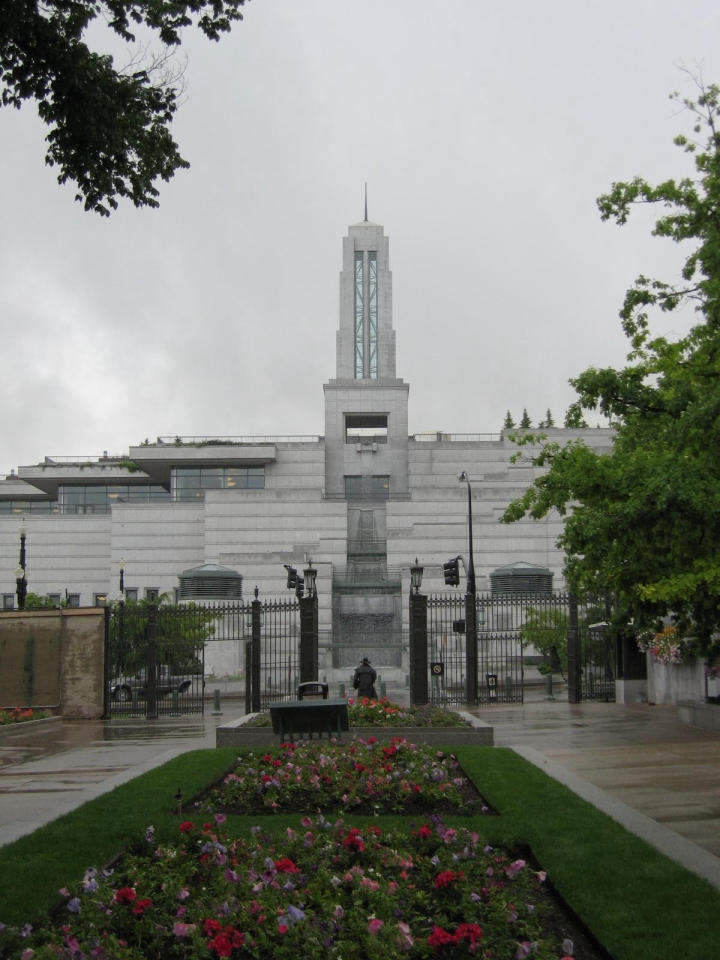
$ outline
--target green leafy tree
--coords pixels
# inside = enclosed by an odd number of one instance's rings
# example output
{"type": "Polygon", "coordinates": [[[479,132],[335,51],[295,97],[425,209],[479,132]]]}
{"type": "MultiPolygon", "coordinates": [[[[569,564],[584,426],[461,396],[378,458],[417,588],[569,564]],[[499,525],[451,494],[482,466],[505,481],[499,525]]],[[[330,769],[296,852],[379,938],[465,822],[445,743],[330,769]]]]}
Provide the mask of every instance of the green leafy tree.
{"type": "Polygon", "coordinates": [[[570,405],[564,417],[564,428],[587,428],[588,424],[583,414],[581,405],[577,402],[570,405]]]}
{"type": "Polygon", "coordinates": [[[506,413],[505,418],[503,424],[503,429],[511,429],[515,427],[515,422],[509,409],[506,413]]]}
{"type": "MultiPolygon", "coordinates": [[[[156,662],[160,665],[167,666],[171,674],[196,673],[200,671],[198,652],[206,640],[213,636],[215,623],[221,614],[211,608],[192,603],[180,605],[170,604],[168,595],[163,594],[157,606],[157,639],[156,662]]],[[[136,601],[118,601],[111,604],[110,640],[113,657],[112,669],[114,673],[131,676],[144,669],[148,658],[148,630],[150,602],[144,599],[136,601]]]]}
{"type": "Polygon", "coordinates": [[[170,53],[181,45],[181,30],[194,25],[212,40],[216,40],[243,16],[240,11],[246,0],[51,0],[5,0],[0,17],[0,91],[2,105],[19,108],[27,99],[35,99],[40,117],[48,127],[46,164],[58,168],[58,183],[76,182],[76,198],[88,209],[107,216],[118,204],[118,198],[128,198],[137,206],[158,206],[156,180],[169,180],[177,169],[188,167],[168,129],[178,106],[180,72],[168,67],[170,53]],[[148,37],[163,44],[166,51],[150,58],[135,54],[125,69],[117,68],[111,55],[91,49],[85,39],[89,32],[95,42],[101,35],[99,25],[105,25],[113,38],[148,49],[148,37]]]}
{"type": "Polygon", "coordinates": [[[625,368],[588,369],[571,381],[579,396],[572,415],[583,409],[599,409],[616,429],[611,451],[594,453],[581,439],[563,446],[528,435],[524,442],[536,444],[533,463],[548,470],[505,511],[504,521],[543,517],[553,509],[567,516],[559,544],[565,550],[567,578],[576,589],[593,588],[613,593],[624,618],[632,616],[641,624],[672,612],[682,632],[693,635],[707,652],[720,625],[720,433],[720,197],[720,88],[697,81],[697,98],[681,100],[692,119],[692,138],[681,135],[674,139],[693,162],[694,174],[652,185],[640,177],[616,184],[597,201],[602,219],[624,224],[636,206],[655,206],[660,210],[652,234],[683,244],[687,254],[677,283],[639,276],[626,295],[619,315],[631,348],[625,368]],[[693,308],[698,319],[687,334],[674,341],[650,334],[650,314],[666,314],[683,308],[693,308]]]}
{"type": "Polygon", "coordinates": [[[569,618],[567,613],[564,609],[552,608],[545,609],[529,608],[521,632],[523,643],[532,645],[544,657],[546,670],[553,672],[560,672],[564,678],[567,671],[567,637],[569,626],[569,618]]]}
{"type": "Polygon", "coordinates": [[[532,425],[528,412],[524,407],[522,417],[518,426],[522,429],[530,429],[532,425]]]}

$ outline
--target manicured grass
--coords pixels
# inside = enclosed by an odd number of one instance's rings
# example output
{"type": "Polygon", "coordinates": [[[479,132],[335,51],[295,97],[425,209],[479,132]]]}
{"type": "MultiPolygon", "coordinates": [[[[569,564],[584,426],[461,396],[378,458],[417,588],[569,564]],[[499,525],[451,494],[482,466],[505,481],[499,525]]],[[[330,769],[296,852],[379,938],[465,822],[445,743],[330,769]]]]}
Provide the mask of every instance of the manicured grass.
{"type": "MultiPolygon", "coordinates": [[[[463,767],[500,816],[472,818],[473,828],[489,843],[506,846],[529,845],[559,892],[616,960],[654,960],[677,957],[686,960],[705,960],[718,954],[715,921],[720,912],[720,891],[674,863],[510,750],[490,747],[466,747],[454,749],[463,767]]],[[[88,866],[102,866],[116,856],[131,838],[138,838],[151,823],[158,838],[176,834],[178,818],[173,798],[179,786],[187,800],[229,770],[239,751],[229,748],[191,752],[175,759],[0,850],[0,921],[15,924],[33,922],[59,901],[57,889],[79,879],[88,866]]],[[[229,817],[229,833],[246,834],[258,821],[279,837],[289,825],[297,828],[298,814],[229,817]]],[[[386,830],[413,818],[344,816],[346,824],[377,823],[386,830]]],[[[443,817],[448,824],[462,821],[462,817],[443,817]]]]}
{"type": "Polygon", "coordinates": [[[237,756],[235,748],[191,751],[89,802],[13,843],[0,847],[0,921],[6,924],[33,923],[61,900],[58,889],[78,881],[89,866],[103,867],[118,856],[129,842],[142,836],[150,823],[155,827],[157,836],[176,835],[178,819],[174,798],[179,787],[185,799],[190,799],[229,770],[237,756]]]}

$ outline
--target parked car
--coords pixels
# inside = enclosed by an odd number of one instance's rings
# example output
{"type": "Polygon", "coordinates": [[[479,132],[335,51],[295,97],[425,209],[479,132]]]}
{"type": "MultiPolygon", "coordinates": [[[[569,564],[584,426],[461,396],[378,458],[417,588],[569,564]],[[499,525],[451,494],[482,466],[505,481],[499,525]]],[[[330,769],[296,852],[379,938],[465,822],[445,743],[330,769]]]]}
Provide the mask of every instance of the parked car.
{"type": "MultiPolygon", "coordinates": [[[[141,670],[134,676],[128,676],[122,675],[112,679],[109,688],[111,697],[117,701],[127,701],[146,697],[147,691],[146,670],[141,670]]],[[[194,681],[198,680],[202,684],[202,677],[187,674],[173,675],[167,665],[161,665],[158,670],[156,686],[156,697],[163,697],[174,693],[185,694],[191,690],[194,681]]]]}

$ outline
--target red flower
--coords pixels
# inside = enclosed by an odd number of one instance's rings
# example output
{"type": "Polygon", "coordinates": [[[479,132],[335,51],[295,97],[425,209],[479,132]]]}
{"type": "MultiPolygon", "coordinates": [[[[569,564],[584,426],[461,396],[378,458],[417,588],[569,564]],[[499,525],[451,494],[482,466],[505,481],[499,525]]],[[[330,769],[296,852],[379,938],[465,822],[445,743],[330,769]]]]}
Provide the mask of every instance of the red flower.
{"type": "Polygon", "coordinates": [[[476,924],[472,923],[461,923],[458,927],[455,935],[458,941],[468,940],[472,948],[482,940],[483,934],[482,928],[476,924]]]}
{"type": "Polygon", "coordinates": [[[434,925],[432,931],[428,939],[428,945],[432,947],[437,948],[448,945],[455,945],[458,941],[456,936],[451,934],[442,928],[434,925]]]}
{"type": "Polygon", "coordinates": [[[136,893],[134,889],[130,887],[124,887],[119,889],[115,892],[114,899],[116,903],[130,903],[136,899],[136,893]]]}
{"type": "Polygon", "coordinates": [[[426,825],[422,825],[416,832],[417,836],[424,839],[428,838],[432,836],[432,831],[430,827],[426,825]]]}
{"type": "Polygon", "coordinates": [[[206,918],[203,924],[203,931],[206,936],[211,936],[219,932],[222,928],[220,923],[215,918],[206,918]]]}
{"type": "Polygon", "coordinates": [[[434,885],[438,889],[447,887],[451,885],[457,880],[462,879],[464,875],[462,871],[446,870],[442,872],[435,878],[434,885]]]}
{"type": "Polygon", "coordinates": [[[353,827],[343,841],[342,846],[346,849],[361,852],[365,850],[365,845],[361,835],[361,831],[353,827]]]}
{"type": "Polygon", "coordinates": [[[295,863],[289,858],[282,858],[274,862],[275,867],[278,872],[285,873],[300,873],[299,869],[295,863]]]}
{"type": "Polygon", "coordinates": [[[179,826],[180,833],[187,833],[191,832],[194,828],[194,822],[188,820],[182,821],[179,826]]]}
{"type": "Polygon", "coordinates": [[[143,898],[136,901],[132,909],[133,914],[140,916],[144,915],[145,911],[148,907],[152,906],[152,901],[147,898],[143,898]]]}

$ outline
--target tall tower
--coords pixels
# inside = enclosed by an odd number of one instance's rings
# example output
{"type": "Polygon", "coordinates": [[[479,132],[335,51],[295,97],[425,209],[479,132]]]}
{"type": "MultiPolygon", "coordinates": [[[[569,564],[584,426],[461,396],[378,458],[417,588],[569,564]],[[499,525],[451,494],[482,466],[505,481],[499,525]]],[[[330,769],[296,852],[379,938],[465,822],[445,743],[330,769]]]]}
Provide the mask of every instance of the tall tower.
{"type": "Polygon", "coordinates": [[[355,666],[361,656],[370,656],[378,666],[397,667],[401,660],[401,585],[399,575],[387,568],[387,500],[408,498],[408,384],[396,377],[395,334],[392,323],[392,280],[389,264],[389,244],[381,226],[366,220],[350,226],[343,242],[343,267],[340,277],[340,314],[337,341],[336,377],[325,384],[325,497],[347,501],[347,560],[345,568],[333,570],[333,667],[355,666]]]}
{"type": "Polygon", "coordinates": [[[389,244],[381,226],[366,220],[349,227],[343,242],[343,267],[340,277],[340,316],[337,336],[336,377],[325,385],[326,497],[355,498],[359,493],[376,491],[382,486],[385,498],[408,497],[408,385],[396,376],[395,332],[392,325],[392,277],[389,266],[389,244]]]}

